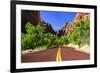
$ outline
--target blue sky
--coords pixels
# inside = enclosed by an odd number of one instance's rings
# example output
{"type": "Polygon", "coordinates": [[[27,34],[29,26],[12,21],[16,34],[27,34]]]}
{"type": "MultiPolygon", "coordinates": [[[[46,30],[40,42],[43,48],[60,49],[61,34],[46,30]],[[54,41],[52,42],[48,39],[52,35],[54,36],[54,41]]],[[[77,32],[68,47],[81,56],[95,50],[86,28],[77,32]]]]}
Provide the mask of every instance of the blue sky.
{"type": "Polygon", "coordinates": [[[52,26],[54,30],[59,30],[66,22],[70,22],[73,21],[74,18],[76,13],[74,12],[60,12],[46,11],[40,11],[40,15],[43,21],[44,20],[46,22],[50,23],[52,26]]]}

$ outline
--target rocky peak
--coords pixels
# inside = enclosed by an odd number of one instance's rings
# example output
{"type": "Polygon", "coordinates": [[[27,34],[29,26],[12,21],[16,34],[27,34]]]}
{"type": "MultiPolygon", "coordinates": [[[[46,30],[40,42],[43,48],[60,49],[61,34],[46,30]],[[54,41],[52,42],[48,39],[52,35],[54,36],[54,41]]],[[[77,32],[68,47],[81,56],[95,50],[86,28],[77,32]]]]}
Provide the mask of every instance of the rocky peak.
{"type": "Polygon", "coordinates": [[[90,18],[90,14],[88,13],[84,13],[78,12],[75,17],[74,20],[75,21],[76,20],[80,20],[81,19],[85,20],[90,18]]]}
{"type": "Polygon", "coordinates": [[[51,25],[51,24],[48,23],[43,20],[43,21],[40,22],[42,26],[46,27],[45,28],[45,32],[49,32],[50,33],[55,34],[55,32],[51,25]]]}

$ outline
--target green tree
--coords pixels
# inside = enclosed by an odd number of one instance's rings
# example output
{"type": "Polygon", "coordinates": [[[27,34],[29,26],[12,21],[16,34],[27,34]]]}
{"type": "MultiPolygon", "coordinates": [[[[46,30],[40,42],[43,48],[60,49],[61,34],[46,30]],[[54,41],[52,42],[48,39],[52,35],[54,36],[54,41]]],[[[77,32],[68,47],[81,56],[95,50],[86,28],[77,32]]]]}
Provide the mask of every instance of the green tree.
{"type": "Polygon", "coordinates": [[[85,43],[89,44],[90,40],[90,23],[89,19],[87,20],[81,20],[75,21],[74,25],[75,23],[75,29],[71,36],[75,36],[73,38],[75,39],[76,36],[77,41],[76,39],[76,43],[83,44],[87,44],[85,43]]]}
{"type": "Polygon", "coordinates": [[[42,45],[43,37],[42,38],[44,30],[44,29],[45,28],[40,25],[35,26],[33,25],[29,22],[27,22],[27,25],[26,23],[25,28],[27,33],[26,34],[22,33],[21,38],[21,45],[22,49],[25,49],[23,50],[28,49],[30,48],[33,49],[42,45]]]}

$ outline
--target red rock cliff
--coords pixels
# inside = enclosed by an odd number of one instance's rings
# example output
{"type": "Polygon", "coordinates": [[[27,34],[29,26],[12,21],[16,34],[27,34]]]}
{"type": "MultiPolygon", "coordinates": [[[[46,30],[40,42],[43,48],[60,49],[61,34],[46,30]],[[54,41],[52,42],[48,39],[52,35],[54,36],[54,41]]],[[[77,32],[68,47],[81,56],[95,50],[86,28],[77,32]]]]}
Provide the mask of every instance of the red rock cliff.
{"type": "Polygon", "coordinates": [[[76,20],[80,20],[81,19],[85,20],[90,18],[90,14],[88,13],[79,13],[81,12],[77,13],[74,19],[74,22],[76,20]]]}
{"type": "Polygon", "coordinates": [[[35,25],[39,23],[40,23],[40,12],[38,11],[25,10],[22,10],[21,13],[21,23],[22,27],[21,25],[22,29],[22,32],[26,30],[24,30],[25,28],[25,24],[28,22],[30,22],[35,25]]]}

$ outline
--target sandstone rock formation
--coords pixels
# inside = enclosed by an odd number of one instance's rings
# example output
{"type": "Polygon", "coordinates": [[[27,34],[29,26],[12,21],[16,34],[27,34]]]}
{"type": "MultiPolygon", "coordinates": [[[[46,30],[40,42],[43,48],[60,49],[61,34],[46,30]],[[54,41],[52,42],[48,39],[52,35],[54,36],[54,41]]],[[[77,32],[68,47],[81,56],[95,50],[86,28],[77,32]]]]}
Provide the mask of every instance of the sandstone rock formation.
{"type": "Polygon", "coordinates": [[[80,20],[81,19],[85,20],[90,18],[90,14],[88,13],[84,13],[78,12],[80,13],[77,13],[74,19],[74,22],[76,20],[80,20]]]}
{"type": "Polygon", "coordinates": [[[72,31],[73,33],[75,26],[73,22],[69,22],[67,23],[63,26],[61,30],[59,30],[58,35],[58,36],[71,34],[72,31]]]}
{"type": "Polygon", "coordinates": [[[75,27],[73,21],[72,23],[68,23],[63,27],[64,35],[71,34],[71,32],[73,32],[75,27]]]}

